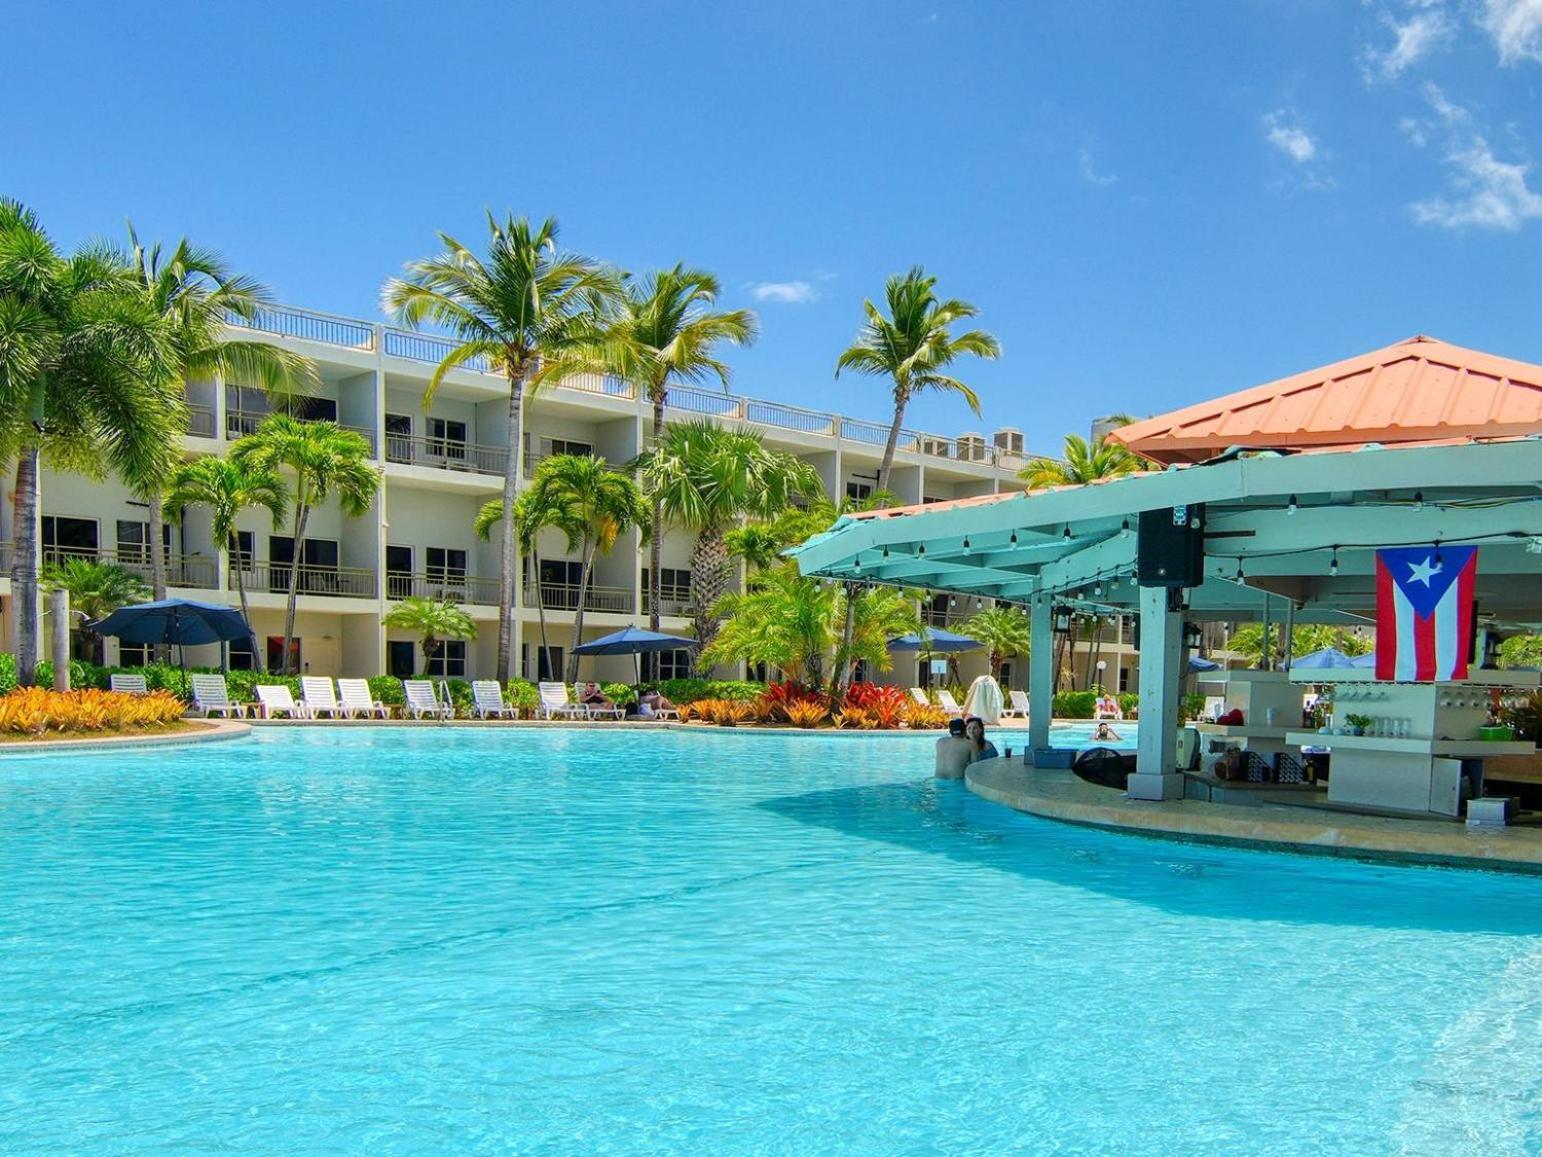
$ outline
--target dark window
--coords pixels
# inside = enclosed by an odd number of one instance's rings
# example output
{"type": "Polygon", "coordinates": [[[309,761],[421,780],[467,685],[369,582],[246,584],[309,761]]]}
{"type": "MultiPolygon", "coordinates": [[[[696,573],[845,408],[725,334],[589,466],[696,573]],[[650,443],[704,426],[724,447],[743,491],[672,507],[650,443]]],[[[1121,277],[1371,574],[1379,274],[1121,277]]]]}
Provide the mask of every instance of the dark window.
{"type": "Polygon", "coordinates": [[[870,483],[847,481],[845,485],[846,497],[860,501],[870,498],[873,492],[873,487],[870,483]]]}
{"type": "Polygon", "coordinates": [[[306,396],[301,396],[295,400],[294,411],[297,416],[308,421],[320,421],[337,422],[337,402],[332,399],[306,396]]]}
{"type": "MultiPolygon", "coordinates": [[[[282,668],[283,643],[282,636],[267,636],[266,643],[267,670],[276,672],[282,668]]],[[[290,641],[290,654],[291,660],[289,668],[291,672],[301,671],[301,640],[293,637],[290,641]]]]}
{"type": "Polygon", "coordinates": [[[563,455],[587,457],[593,455],[593,444],[565,439],[550,439],[548,455],[563,455]]]}
{"type": "Polygon", "coordinates": [[[425,550],[427,575],[430,582],[441,581],[460,581],[465,578],[467,571],[467,552],[461,549],[430,547],[425,550]]]}
{"type": "Polygon", "coordinates": [[[46,562],[50,554],[87,555],[94,556],[99,547],[97,522],[93,519],[59,516],[43,516],[42,521],[42,544],[46,562]]]}
{"type": "MultiPolygon", "coordinates": [[[[340,550],[337,541],[307,538],[303,545],[302,571],[297,589],[303,593],[331,593],[337,585],[326,572],[337,570],[340,550]]],[[[269,590],[286,591],[289,579],[289,565],[294,561],[292,536],[270,535],[269,540],[269,555],[270,563],[269,590]]]]}
{"type": "Polygon", "coordinates": [[[446,640],[441,642],[439,650],[431,662],[427,663],[427,673],[436,677],[453,678],[464,678],[466,674],[467,643],[463,640],[446,640]]]}
{"type": "Polygon", "coordinates": [[[119,648],[119,667],[143,667],[151,661],[153,646],[146,644],[120,643],[119,648]]]}
{"type": "Polygon", "coordinates": [[[386,549],[387,598],[398,599],[409,597],[412,593],[413,550],[410,546],[388,545],[386,549]]]}
{"type": "Polygon", "coordinates": [[[411,678],[415,672],[415,643],[407,640],[389,640],[387,644],[388,651],[387,668],[390,675],[399,679],[411,678]]]}
{"type": "MultiPolygon", "coordinates": [[[[147,563],[151,561],[148,545],[150,536],[149,523],[121,519],[116,521],[117,550],[120,561],[147,563]]],[[[163,549],[165,556],[169,561],[171,550],[171,526],[163,523],[163,549]]]]}
{"type": "Polygon", "coordinates": [[[247,638],[230,641],[228,647],[228,667],[232,670],[256,670],[256,659],[253,647],[253,641],[249,635],[247,638]]]}
{"type": "Polygon", "coordinates": [[[386,457],[388,461],[402,463],[412,462],[411,450],[412,420],[410,415],[386,413],[384,423],[386,442],[386,457]]]}
{"type": "Polygon", "coordinates": [[[657,678],[662,679],[688,678],[691,672],[690,651],[683,649],[659,653],[658,672],[657,678]]]}
{"type": "MultiPolygon", "coordinates": [[[[662,601],[668,603],[685,603],[689,601],[691,571],[686,568],[660,567],[660,596],[662,601]]],[[[649,588],[649,568],[644,566],[641,570],[642,588],[645,596],[649,588]]]]}
{"type": "Polygon", "coordinates": [[[430,417],[427,421],[428,441],[428,452],[432,455],[452,459],[464,459],[466,455],[467,427],[465,422],[430,417]]]}
{"type": "Polygon", "coordinates": [[[536,660],[534,678],[538,681],[549,681],[562,678],[563,664],[563,650],[561,646],[554,645],[549,648],[543,648],[538,640],[522,644],[521,667],[527,672],[531,670],[532,653],[536,660]]]}
{"type": "Polygon", "coordinates": [[[541,559],[540,564],[540,585],[543,604],[549,609],[577,609],[577,593],[582,567],[577,561],[541,559]]]}

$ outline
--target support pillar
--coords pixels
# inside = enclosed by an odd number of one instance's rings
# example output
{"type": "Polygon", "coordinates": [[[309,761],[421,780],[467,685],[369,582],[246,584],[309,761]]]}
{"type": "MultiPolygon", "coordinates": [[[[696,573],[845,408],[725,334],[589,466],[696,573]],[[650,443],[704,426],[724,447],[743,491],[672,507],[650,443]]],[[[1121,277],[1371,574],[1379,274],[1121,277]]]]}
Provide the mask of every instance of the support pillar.
{"type": "Polygon", "coordinates": [[[1048,747],[1052,714],[1054,667],[1053,613],[1052,601],[1047,595],[1040,595],[1035,599],[1030,612],[1031,630],[1029,664],[1030,737],[1029,742],[1030,753],[1038,749],[1048,747]]]}
{"type": "Polygon", "coordinates": [[[1176,767],[1177,712],[1183,679],[1182,611],[1169,609],[1170,594],[1176,603],[1178,592],[1159,587],[1145,587],[1140,590],[1141,629],[1137,771],[1128,778],[1127,793],[1131,799],[1152,800],[1178,799],[1183,797],[1183,780],[1176,767]]]}
{"type": "Polygon", "coordinates": [[[53,679],[55,691],[70,691],[70,600],[68,590],[56,588],[48,594],[50,607],[52,648],[51,653],[54,670],[53,679]]]}

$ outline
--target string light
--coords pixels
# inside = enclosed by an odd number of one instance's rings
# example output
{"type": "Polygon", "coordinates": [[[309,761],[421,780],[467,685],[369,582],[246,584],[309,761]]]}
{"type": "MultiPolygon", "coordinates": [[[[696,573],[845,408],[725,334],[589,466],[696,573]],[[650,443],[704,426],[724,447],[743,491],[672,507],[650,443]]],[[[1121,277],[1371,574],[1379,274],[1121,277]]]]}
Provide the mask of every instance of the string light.
{"type": "Polygon", "coordinates": [[[1436,540],[1435,545],[1434,565],[1437,570],[1441,569],[1443,565],[1443,557],[1440,540],[1436,540]]]}
{"type": "Polygon", "coordinates": [[[1245,577],[1242,559],[1239,557],[1237,561],[1237,569],[1234,577],[1234,581],[1239,584],[1244,584],[1245,577]]]}
{"type": "Polygon", "coordinates": [[[950,596],[949,603],[950,610],[957,607],[957,602],[956,597],[950,596]]]}
{"type": "Polygon", "coordinates": [[[967,535],[963,538],[963,549],[967,551],[970,549],[970,541],[967,535]]]}
{"type": "Polygon", "coordinates": [[[1127,538],[1130,536],[1131,530],[1129,519],[1126,517],[1122,522],[1120,532],[1120,538],[1127,538]]]}
{"type": "Polygon", "coordinates": [[[1072,540],[1072,532],[1069,524],[1066,524],[1063,534],[1063,539],[1068,542],[1072,540]]]}
{"type": "Polygon", "coordinates": [[[887,545],[885,545],[882,552],[882,559],[888,559],[890,554],[889,549],[887,545]]]}
{"type": "Polygon", "coordinates": [[[1335,544],[1333,548],[1328,572],[1329,576],[1337,576],[1339,572],[1339,562],[1337,552],[1338,548],[1335,544]]]}
{"type": "Polygon", "coordinates": [[[1011,534],[1009,541],[1010,545],[1016,545],[1018,542],[1018,535],[1014,528],[1011,534]]]}
{"type": "Polygon", "coordinates": [[[1416,491],[1414,498],[1414,511],[1422,511],[1424,507],[1424,497],[1422,491],[1416,491]]]}
{"type": "Polygon", "coordinates": [[[1289,498],[1286,509],[1286,515],[1293,515],[1297,513],[1298,507],[1298,502],[1296,494],[1292,494],[1289,498]]]}
{"type": "Polygon", "coordinates": [[[925,553],[925,548],[924,544],[918,544],[917,551],[917,557],[924,557],[925,553]]]}
{"type": "Polygon", "coordinates": [[[860,574],[862,569],[862,565],[860,555],[856,555],[854,562],[854,567],[855,573],[860,574]]]}

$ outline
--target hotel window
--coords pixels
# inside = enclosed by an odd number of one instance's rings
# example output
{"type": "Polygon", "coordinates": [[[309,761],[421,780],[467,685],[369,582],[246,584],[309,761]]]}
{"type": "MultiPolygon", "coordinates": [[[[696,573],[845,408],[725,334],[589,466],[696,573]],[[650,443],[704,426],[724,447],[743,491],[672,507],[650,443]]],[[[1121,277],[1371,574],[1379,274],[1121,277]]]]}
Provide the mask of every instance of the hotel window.
{"type": "Polygon", "coordinates": [[[521,644],[521,669],[531,673],[533,661],[536,669],[529,676],[538,681],[550,681],[563,679],[563,648],[559,646],[543,647],[538,642],[521,644]]]}
{"type": "Polygon", "coordinates": [[[873,485],[863,482],[847,481],[845,485],[846,496],[851,500],[862,501],[871,497],[873,493],[873,485]]]}
{"type": "MultiPolygon", "coordinates": [[[[148,547],[150,532],[148,523],[121,519],[116,521],[116,546],[120,561],[128,563],[149,563],[151,559],[148,547]]],[[[163,550],[166,557],[170,558],[171,534],[171,525],[163,525],[163,550]]]]}
{"type": "Polygon", "coordinates": [[[146,666],[151,662],[153,649],[152,645],[144,644],[120,643],[119,650],[118,665],[125,668],[146,666]]]}
{"type": "Polygon", "coordinates": [[[462,581],[467,575],[467,551],[458,549],[434,547],[429,547],[425,550],[427,575],[430,582],[441,581],[462,581]]]}
{"type": "Polygon", "coordinates": [[[387,597],[393,599],[407,598],[413,594],[413,548],[406,546],[388,544],[386,548],[387,597]]]}
{"type": "Polygon", "coordinates": [[[255,560],[255,550],[254,531],[236,531],[234,537],[235,541],[232,551],[231,563],[248,572],[253,568],[255,560]]]}
{"type": "Polygon", "coordinates": [[[228,667],[232,670],[256,670],[256,658],[252,640],[249,636],[242,639],[230,641],[228,645],[228,667]]]}
{"type": "Polygon", "coordinates": [[[435,677],[452,678],[465,678],[466,672],[467,643],[462,640],[447,640],[441,642],[439,650],[432,660],[427,663],[426,668],[428,674],[435,677]]]}
{"type": "Polygon", "coordinates": [[[384,421],[386,444],[386,458],[388,462],[407,463],[412,462],[412,417],[407,414],[386,413],[384,421]]]}
{"type": "MultiPolygon", "coordinates": [[[[689,602],[691,587],[691,571],[687,568],[678,568],[660,567],[660,597],[663,602],[684,604],[689,602]]],[[[643,566],[640,573],[643,593],[646,599],[649,589],[649,567],[643,566]]]]}
{"type": "Polygon", "coordinates": [[[467,427],[466,422],[430,417],[427,421],[428,437],[428,451],[430,455],[455,460],[460,460],[466,457],[467,427]]]}
{"type": "Polygon", "coordinates": [[[96,520],[63,516],[43,516],[42,521],[43,562],[57,556],[94,557],[98,549],[98,526],[96,520]]]}
{"type": "Polygon", "coordinates": [[[661,680],[685,678],[689,677],[691,672],[690,651],[685,649],[669,651],[658,653],[658,671],[657,678],[661,680]]]}

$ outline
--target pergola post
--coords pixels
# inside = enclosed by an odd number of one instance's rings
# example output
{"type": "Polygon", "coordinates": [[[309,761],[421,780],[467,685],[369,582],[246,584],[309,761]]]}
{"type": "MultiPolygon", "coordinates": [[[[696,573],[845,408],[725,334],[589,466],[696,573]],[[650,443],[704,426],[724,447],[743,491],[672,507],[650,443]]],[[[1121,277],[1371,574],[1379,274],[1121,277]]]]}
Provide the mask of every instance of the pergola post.
{"type": "Polygon", "coordinates": [[[1152,800],[1178,799],[1183,797],[1183,780],[1176,768],[1177,711],[1183,678],[1182,611],[1169,610],[1169,589],[1161,587],[1142,587],[1139,596],[1141,635],[1139,687],[1139,722],[1136,772],[1128,778],[1127,793],[1131,799],[1152,800]]]}
{"type": "Polygon", "coordinates": [[[1029,715],[1030,753],[1049,746],[1050,727],[1052,714],[1054,671],[1053,609],[1051,597],[1041,594],[1033,603],[1030,613],[1029,695],[1030,711],[1029,715]]]}

